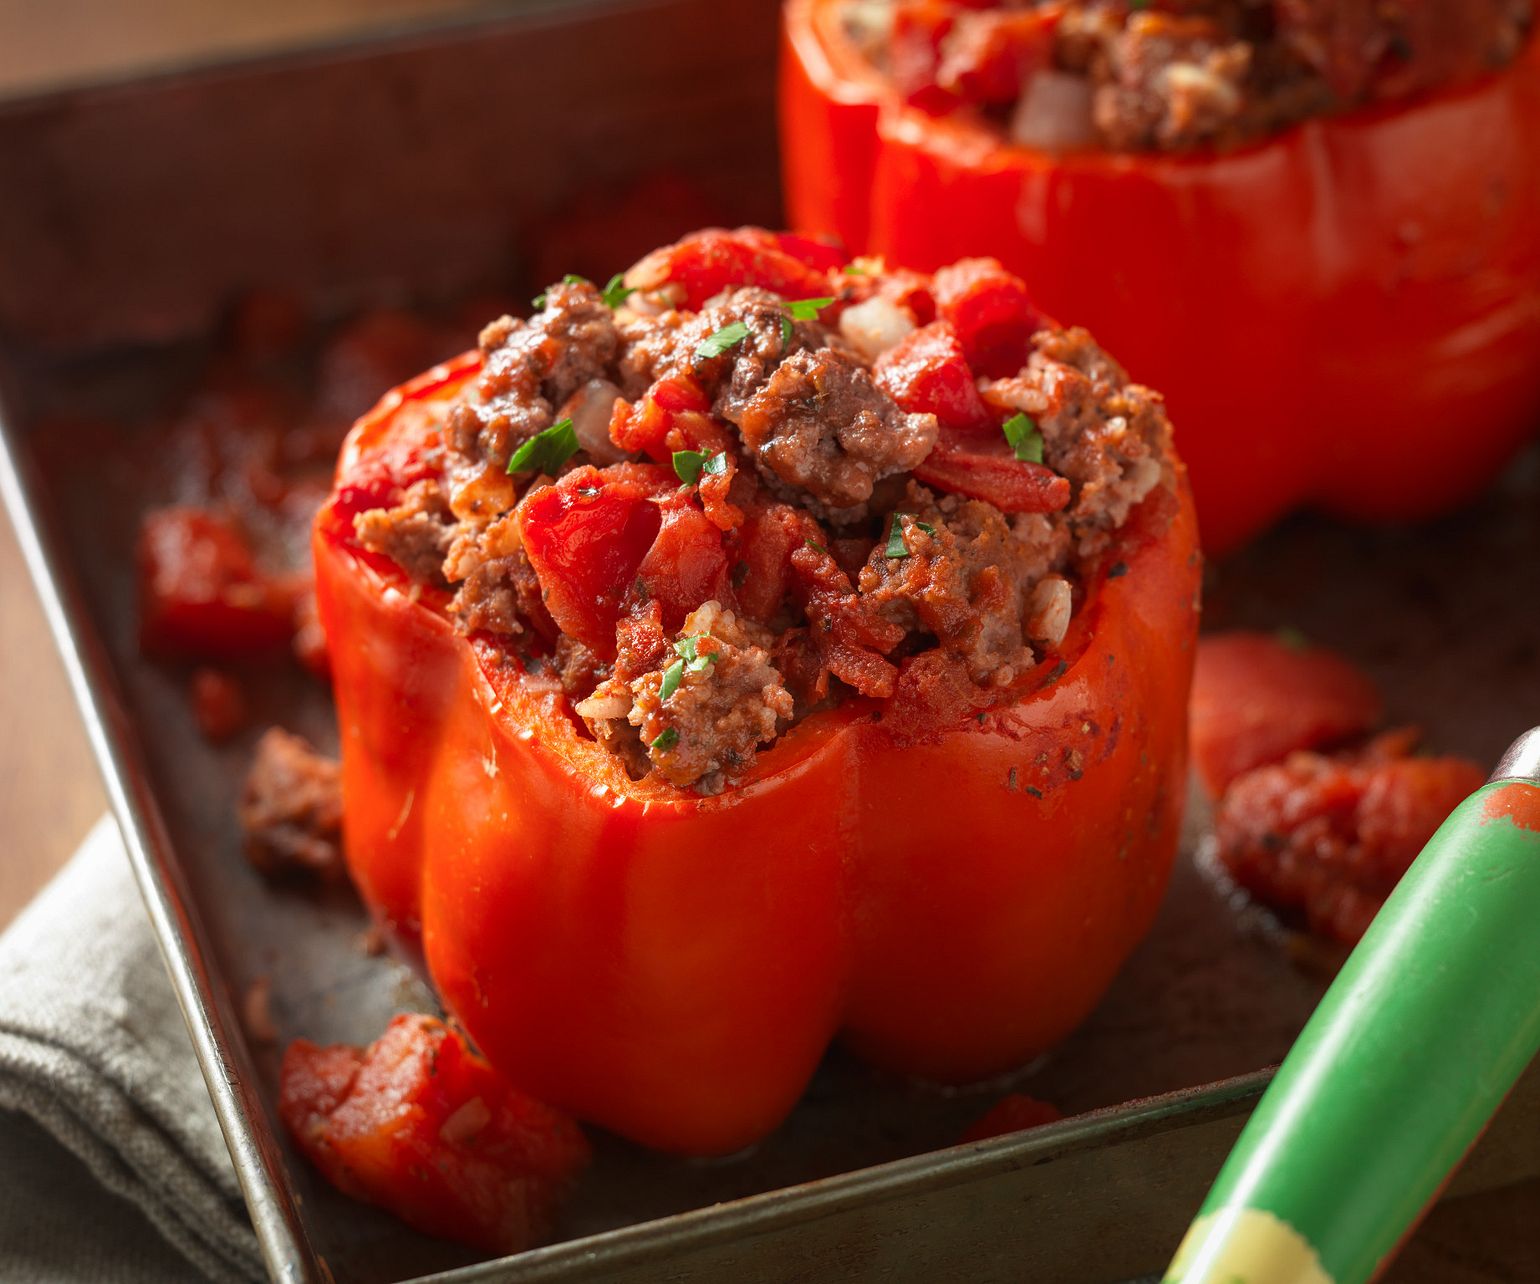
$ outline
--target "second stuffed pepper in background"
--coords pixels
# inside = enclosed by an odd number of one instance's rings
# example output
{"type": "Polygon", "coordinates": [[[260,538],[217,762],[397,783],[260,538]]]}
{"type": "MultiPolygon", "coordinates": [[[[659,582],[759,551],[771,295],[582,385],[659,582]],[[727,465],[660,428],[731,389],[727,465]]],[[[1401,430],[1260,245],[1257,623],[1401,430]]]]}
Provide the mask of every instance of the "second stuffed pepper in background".
{"type": "Polygon", "coordinates": [[[1420,519],[1470,499],[1540,422],[1540,130],[1540,56],[1529,0],[1431,0],[1427,3],[1099,3],[1059,0],[1027,6],[919,0],[791,0],[785,11],[781,136],[790,218],[801,231],[837,235],[854,249],[927,270],[967,254],[993,254],[1026,279],[1043,311],[1086,325],[1141,379],[1164,390],[1193,481],[1206,548],[1222,553],[1303,504],[1364,520],[1420,519]]]}

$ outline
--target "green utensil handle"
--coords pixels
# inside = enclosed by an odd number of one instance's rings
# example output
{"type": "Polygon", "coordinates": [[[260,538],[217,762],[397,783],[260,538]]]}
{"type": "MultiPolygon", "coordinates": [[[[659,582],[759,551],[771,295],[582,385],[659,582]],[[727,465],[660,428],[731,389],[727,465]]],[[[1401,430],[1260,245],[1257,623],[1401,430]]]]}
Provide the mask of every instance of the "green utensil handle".
{"type": "Polygon", "coordinates": [[[1383,1266],[1478,1136],[1540,1046],[1540,734],[1539,728],[1515,743],[1491,781],[1456,808],[1406,873],[1312,1016],[1250,1119],[1165,1276],[1166,1284],[1351,1284],[1370,1279],[1383,1266]]]}

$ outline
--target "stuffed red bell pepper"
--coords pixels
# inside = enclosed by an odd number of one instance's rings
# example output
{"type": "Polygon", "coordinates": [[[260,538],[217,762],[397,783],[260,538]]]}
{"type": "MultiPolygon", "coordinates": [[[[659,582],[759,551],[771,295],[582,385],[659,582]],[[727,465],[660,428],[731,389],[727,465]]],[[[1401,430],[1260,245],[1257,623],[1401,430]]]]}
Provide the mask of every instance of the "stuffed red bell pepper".
{"type": "Polygon", "coordinates": [[[444,1003],[499,1071],[532,1095],[650,1145],[684,1152],[729,1152],[762,1137],[789,1112],[834,1036],[880,1065],[941,1080],[973,1080],[1017,1065],[1064,1036],[1087,1014],[1152,919],[1172,862],[1185,782],[1185,720],[1200,580],[1194,517],[1159,396],[1131,382],[1084,331],[1059,329],[1030,309],[1024,284],[987,260],[928,274],[877,272],[803,239],[747,230],[702,233],[650,256],[604,288],[573,278],[549,288],[530,318],[488,326],[478,350],[393,392],[354,428],[314,534],[318,599],[331,650],[341,733],[346,850],[354,877],[377,916],[420,945],[444,1003]]]}
{"type": "Polygon", "coordinates": [[[1087,325],[1139,378],[1165,391],[1191,473],[1207,549],[1223,552],[1302,504],[1369,521],[1418,518],[1460,503],[1490,479],[1540,420],[1540,148],[1540,41],[1532,35],[1532,0],[1056,0],[1004,5],[983,0],[793,0],[786,6],[781,109],[787,204],[795,226],[924,269],[970,254],[991,253],[1026,278],[1043,309],[1087,325]]]}

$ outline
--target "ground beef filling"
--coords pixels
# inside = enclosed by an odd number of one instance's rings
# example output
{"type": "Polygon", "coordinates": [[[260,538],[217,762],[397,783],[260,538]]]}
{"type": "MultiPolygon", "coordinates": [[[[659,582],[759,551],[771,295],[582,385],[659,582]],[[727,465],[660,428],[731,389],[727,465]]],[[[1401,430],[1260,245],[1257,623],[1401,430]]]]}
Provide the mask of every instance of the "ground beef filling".
{"type": "Polygon", "coordinates": [[[1407,97],[1473,78],[1513,60],[1530,31],[1534,0],[1071,0],[936,3],[932,0],[849,0],[843,13],[846,33],[917,105],[941,113],[962,107],[982,111],[1018,143],[1056,148],[1095,145],[1119,151],[1181,150],[1242,145],[1307,118],[1407,97]]]}
{"type": "MultiPolygon", "coordinates": [[[[1019,373],[1003,379],[976,378],[964,367],[979,422],[943,428],[924,400],[935,381],[920,376],[892,395],[872,377],[874,361],[918,326],[948,326],[914,274],[881,274],[831,275],[827,296],[809,303],[760,288],[727,288],[691,312],[670,285],[618,301],[584,281],[553,286],[531,320],[501,319],[482,332],[483,371],[445,416],[438,473],[354,520],[359,545],[396,563],[414,583],[439,591],[447,615],[464,631],[498,639],[521,661],[556,673],[580,723],[637,778],[648,774],[708,794],[726,786],[804,715],[855,694],[941,715],[990,705],[1064,641],[1086,562],[1102,552],[1137,503],[1172,477],[1168,425],[1157,396],[1131,383],[1083,331],[1048,329],[1021,341],[1019,373]],[[952,454],[994,450],[993,465],[1067,478],[1068,502],[1056,511],[1005,511],[991,500],[919,484],[912,475],[941,444],[952,454]],[[1011,417],[1031,421],[1043,463],[1012,459],[1000,426],[1011,417]],[[587,562],[626,568],[582,580],[587,562]]],[[[974,261],[970,273],[1005,275],[992,261],[974,261]]]]}

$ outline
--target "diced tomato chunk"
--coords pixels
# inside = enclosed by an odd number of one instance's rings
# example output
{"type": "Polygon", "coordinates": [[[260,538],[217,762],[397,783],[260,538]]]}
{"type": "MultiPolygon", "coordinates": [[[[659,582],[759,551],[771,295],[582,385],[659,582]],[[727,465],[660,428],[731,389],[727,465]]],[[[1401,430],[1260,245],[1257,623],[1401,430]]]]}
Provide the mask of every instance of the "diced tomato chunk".
{"type": "Polygon", "coordinates": [[[683,290],[682,306],[698,311],[709,298],[732,286],[759,286],[793,300],[831,295],[828,271],[842,258],[831,249],[819,257],[828,261],[827,267],[809,262],[815,243],[800,237],[778,237],[756,229],[708,229],[647,255],[626,274],[627,285],[647,291],[674,284],[683,290]]]}
{"type": "Polygon", "coordinates": [[[1051,1104],[1024,1094],[1012,1093],[1001,1100],[961,1136],[961,1142],[972,1142],[1033,1128],[1059,1121],[1064,1117],[1061,1111],[1051,1104]]]}
{"type": "Polygon", "coordinates": [[[307,1157],[332,1184],[349,1196],[381,1206],[425,1234],[457,1240],[499,1255],[524,1250],[548,1233],[559,1205],[589,1160],[589,1147],[575,1123],[563,1114],[516,1091],[443,1022],[423,1015],[398,1015],[377,1042],[364,1049],[343,1045],[323,1047],[298,1039],[285,1051],[278,1109],[283,1122],[307,1157]]]}
{"type": "Polygon", "coordinates": [[[232,524],[204,508],[174,507],[151,512],[141,525],[137,552],[142,643],[147,652],[196,658],[233,659],[266,653],[287,645],[292,631],[293,597],[285,585],[261,571],[243,534],[232,524]]]}
{"type": "Polygon", "coordinates": [[[963,430],[990,431],[996,423],[981,397],[954,327],[942,320],[913,331],[879,358],[873,369],[875,382],[905,410],[914,413],[934,413],[942,426],[963,430]]]}
{"type": "Polygon", "coordinates": [[[954,6],[945,0],[904,0],[894,7],[890,45],[891,75],[908,102],[926,111],[939,112],[953,104],[955,98],[939,86],[939,69],[943,44],[955,21],[954,6]]]}
{"type": "Polygon", "coordinates": [[[1068,480],[1042,464],[1018,460],[1001,434],[997,440],[960,438],[943,433],[932,453],[914,469],[914,476],[927,484],[960,495],[988,501],[1007,513],[1045,513],[1059,511],[1068,505],[1072,491],[1068,480]]]}
{"type": "Polygon", "coordinates": [[[1484,774],[1476,764],[1459,758],[1409,758],[1409,740],[1389,735],[1355,754],[1334,757],[1312,752],[1293,753],[1284,762],[1258,767],[1232,782],[1217,809],[1215,824],[1218,856],[1237,882],[1259,899],[1279,909],[1301,914],[1312,931],[1350,945],[1358,940],[1410,864],[1456,805],[1482,785],[1484,774]]]}
{"type": "Polygon", "coordinates": [[[850,257],[843,246],[793,232],[770,232],[766,234],[775,246],[810,267],[826,272],[840,271],[850,257]]]}
{"type": "Polygon", "coordinates": [[[1013,105],[1020,96],[1024,82],[1031,73],[1049,65],[1052,55],[1053,32],[1060,15],[1054,11],[992,9],[959,14],[946,42],[936,77],[941,87],[969,102],[996,105],[1013,105]]]}
{"type": "Polygon", "coordinates": [[[811,517],[783,503],[757,503],[748,509],[736,546],[738,581],[736,596],[742,613],[761,623],[767,623],[781,607],[791,576],[791,555],[810,539],[821,543],[821,532],[811,517]]]}
{"type": "Polygon", "coordinates": [[[671,632],[678,631],[686,615],[705,601],[714,600],[731,606],[732,598],[727,555],[721,531],[695,503],[691,494],[680,489],[659,505],[661,524],[653,543],[638,567],[638,576],[648,595],[662,605],[664,625],[671,632]]]}
{"type": "Polygon", "coordinates": [[[1211,797],[1219,797],[1235,778],[1257,766],[1280,761],[1293,751],[1332,747],[1367,733],[1381,718],[1382,702],[1372,681],[1342,657],[1327,649],[1265,633],[1233,632],[1202,637],[1198,647],[1190,710],[1191,749],[1198,776],[1211,797]]]}
{"type": "Polygon", "coordinates": [[[935,273],[933,289],[939,316],[953,325],[971,366],[978,374],[1003,378],[1017,373],[1028,359],[1031,337],[1044,322],[1032,304],[1025,283],[992,258],[964,259],[935,273]]]}
{"type": "Polygon", "coordinates": [[[615,627],[626,595],[633,589],[643,562],[658,536],[662,518],[656,500],[677,489],[677,481],[658,467],[640,464],[618,464],[602,470],[586,465],[564,475],[557,483],[530,491],[518,505],[517,519],[525,551],[539,580],[546,606],[558,627],[606,660],[615,658],[615,627]]]}
{"type": "Polygon", "coordinates": [[[609,430],[612,441],[623,450],[632,453],[643,453],[665,466],[670,466],[673,450],[699,449],[726,436],[709,414],[710,400],[696,379],[688,373],[674,373],[660,378],[634,405],[622,400],[616,400],[609,430]]]}

